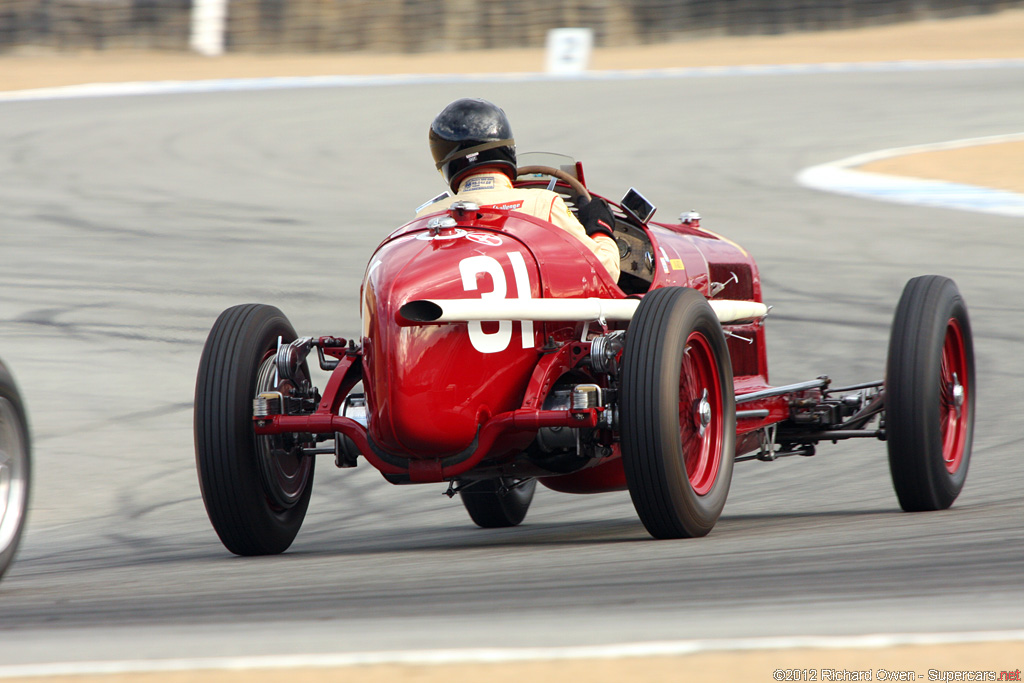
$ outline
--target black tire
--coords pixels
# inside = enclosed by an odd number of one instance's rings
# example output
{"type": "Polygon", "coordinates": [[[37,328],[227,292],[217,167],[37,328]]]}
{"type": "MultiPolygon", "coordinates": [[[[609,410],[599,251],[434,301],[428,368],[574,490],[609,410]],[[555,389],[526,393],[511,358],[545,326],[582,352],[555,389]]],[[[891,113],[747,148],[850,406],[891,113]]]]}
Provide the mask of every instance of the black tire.
{"type": "Polygon", "coordinates": [[[31,478],[31,441],[24,404],[12,376],[0,362],[0,578],[4,575],[15,557],[24,529],[27,516],[31,478]]]}
{"type": "Polygon", "coordinates": [[[885,422],[890,470],[900,506],[906,511],[928,511],[948,508],[958,496],[966,479],[972,446],[976,388],[973,340],[966,306],[954,282],[946,277],[931,275],[911,279],[905,287],[895,313],[889,346],[885,388],[885,422]]]}
{"type": "Polygon", "coordinates": [[[524,520],[534,496],[537,480],[532,480],[513,486],[517,482],[495,478],[478,482],[459,492],[462,502],[474,523],[483,528],[500,528],[516,526],[524,520]]]}
{"type": "Polygon", "coordinates": [[[259,393],[272,388],[274,355],[279,339],[285,344],[297,337],[288,319],[275,307],[255,304],[231,307],[222,313],[212,328],[203,351],[197,378],[194,419],[196,459],[202,495],[209,518],[225,547],[237,555],[260,555],[281,553],[290,546],[303,522],[312,490],[315,459],[287,453],[284,437],[256,437],[253,428],[252,401],[259,393]]]}
{"type": "Polygon", "coordinates": [[[715,313],[700,292],[686,288],[668,287],[653,290],[644,296],[628,328],[621,375],[620,416],[622,458],[629,492],[641,521],[652,536],[659,539],[697,537],[709,534],[724,508],[731,481],[735,451],[736,420],[732,369],[724,333],[715,313]],[[701,432],[700,408],[710,420],[701,432]]]}

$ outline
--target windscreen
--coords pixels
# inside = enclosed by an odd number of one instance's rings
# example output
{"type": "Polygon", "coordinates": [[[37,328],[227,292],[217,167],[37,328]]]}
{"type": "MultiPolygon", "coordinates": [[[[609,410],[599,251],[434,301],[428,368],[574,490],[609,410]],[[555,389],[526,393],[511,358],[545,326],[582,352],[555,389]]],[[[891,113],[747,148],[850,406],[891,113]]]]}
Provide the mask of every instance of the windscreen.
{"type": "Polygon", "coordinates": [[[544,166],[553,167],[561,170],[573,177],[579,179],[576,170],[576,160],[568,155],[548,152],[525,152],[517,154],[517,164],[519,167],[534,166],[544,166]]]}

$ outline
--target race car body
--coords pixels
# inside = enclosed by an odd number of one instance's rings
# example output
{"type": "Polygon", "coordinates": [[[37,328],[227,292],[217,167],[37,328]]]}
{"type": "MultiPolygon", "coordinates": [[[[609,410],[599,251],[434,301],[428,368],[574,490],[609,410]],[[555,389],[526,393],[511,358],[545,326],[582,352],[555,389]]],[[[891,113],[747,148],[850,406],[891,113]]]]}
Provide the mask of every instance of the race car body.
{"type": "MultiPolygon", "coordinates": [[[[742,247],[701,227],[699,215],[689,211],[672,223],[652,223],[653,206],[632,188],[614,209],[622,272],[617,282],[577,238],[540,219],[509,209],[454,201],[445,209],[409,222],[386,237],[367,264],[361,292],[362,328],[357,337],[298,337],[278,309],[253,303],[228,309],[213,327],[201,360],[196,397],[196,447],[204,500],[215,528],[228,549],[240,554],[279,553],[289,546],[306,514],[316,455],[332,453],[341,468],[365,459],[394,484],[445,482],[480,527],[512,526],[523,521],[537,481],[555,490],[585,494],[628,488],[643,525],[658,539],[708,534],[722,512],[736,460],[814,454],[816,443],[851,438],[889,438],[894,484],[905,509],[935,509],[951,505],[965,477],[973,422],[973,356],[967,312],[952,281],[934,275],[912,281],[896,314],[888,382],[925,385],[924,391],[904,392],[895,407],[885,380],[835,390],[825,377],[779,388],[769,385],[765,332],[766,315],[757,264],[742,247]],[[321,368],[332,372],[322,394],[312,383],[307,362],[315,349],[321,368]],[[905,445],[894,455],[892,437],[905,445]]],[[[579,163],[522,166],[519,185],[556,188],[570,205],[590,198],[579,163]]]]}

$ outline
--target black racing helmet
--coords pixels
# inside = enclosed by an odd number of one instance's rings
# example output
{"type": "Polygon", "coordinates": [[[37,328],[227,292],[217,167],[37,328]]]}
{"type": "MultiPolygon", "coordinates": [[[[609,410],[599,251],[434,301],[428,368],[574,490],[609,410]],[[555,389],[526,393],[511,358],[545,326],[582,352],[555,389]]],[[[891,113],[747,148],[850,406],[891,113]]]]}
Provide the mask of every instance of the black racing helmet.
{"type": "Polygon", "coordinates": [[[500,107],[483,99],[464,98],[452,102],[441,111],[431,124],[429,135],[430,148],[437,167],[453,191],[457,192],[459,183],[471,170],[484,166],[495,166],[514,180],[517,174],[515,143],[508,118],[500,107]]]}

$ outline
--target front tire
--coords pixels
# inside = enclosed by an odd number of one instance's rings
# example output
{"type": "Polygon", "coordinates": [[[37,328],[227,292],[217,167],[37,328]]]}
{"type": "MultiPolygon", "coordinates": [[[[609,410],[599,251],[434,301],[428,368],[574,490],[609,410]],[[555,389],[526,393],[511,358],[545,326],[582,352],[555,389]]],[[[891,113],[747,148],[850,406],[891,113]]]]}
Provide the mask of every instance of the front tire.
{"type": "Polygon", "coordinates": [[[282,553],[290,546],[303,522],[311,494],[314,468],[314,458],[298,454],[294,443],[286,442],[287,437],[258,437],[254,434],[252,401],[260,392],[274,389],[274,357],[279,341],[285,345],[297,338],[293,327],[281,311],[272,306],[249,304],[230,308],[222,313],[211,330],[202,355],[196,385],[194,424],[196,457],[202,495],[210,521],[227,550],[239,555],[261,555],[282,553]]]}
{"type": "Polygon", "coordinates": [[[537,480],[518,482],[508,479],[494,478],[467,485],[459,494],[464,506],[475,524],[483,528],[504,528],[518,525],[524,520],[534,496],[537,480]]]}
{"type": "Polygon", "coordinates": [[[14,559],[24,528],[27,515],[31,474],[31,450],[30,437],[24,404],[12,377],[0,362],[0,577],[2,577],[14,559]]]}
{"type": "Polygon", "coordinates": [[[689,288],[665,287],[646,293],[628,328],[621,375],[621,437],[622,459],[629,491],[641,521],[652,536],[661,539],[705,536],[713,528],[725,505],[733,470],[736,426],[732,368],[723,330],[713,310],[701,294],[689,288]]]}
{"type": "Polygon", "coordinates": [[[885,390],[885,419],[889,461],[894,487],[902,509],[906,511],[930,511],[948,508],[958,496],[965,482],[971,453],[976,391],[972,333],[965,304],[954,282],[946,277],[931,275],[912,279],[906,285],[895,313],[888,354],[885,390]]]}

